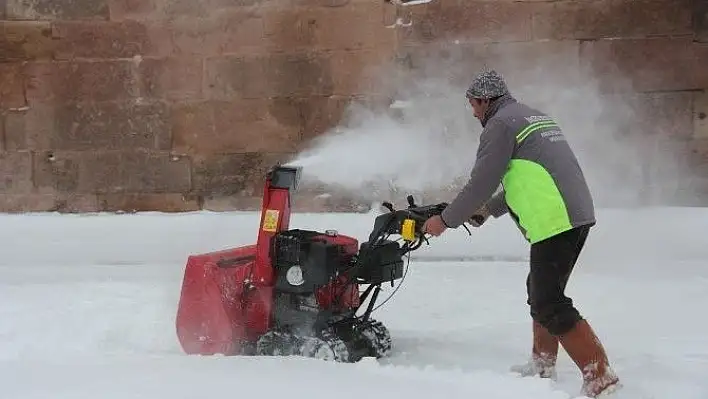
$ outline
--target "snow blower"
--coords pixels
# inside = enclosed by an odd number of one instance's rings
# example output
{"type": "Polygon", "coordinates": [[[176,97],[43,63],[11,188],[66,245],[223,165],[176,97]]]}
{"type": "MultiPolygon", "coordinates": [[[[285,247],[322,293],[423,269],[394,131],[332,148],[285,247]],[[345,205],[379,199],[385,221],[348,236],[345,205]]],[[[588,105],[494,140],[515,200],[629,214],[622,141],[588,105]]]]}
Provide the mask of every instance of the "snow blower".
{"type": "Polygon", "coordinates": [[[421,246],[426,237],[420,229],[426,219],[442,212],[447,203],[417,207],[410,195],[408,209],[395,210],[389,202],[384,204],[389,211],[376,217],[368,241],[361,243],[355,238],[330,230],[322,232],[290,228],[291,194],[297,189],[302,168],[277,165],[266,173],[259,227],[256,244],[188,257],[176,317],[176,331],[181,346],[186,354],[215,355],[301,356],[341,362],[355,362],[364,357],[385,357],[391,350],[391,337],[387,328],[371,316],[384,283],[392,283],[404,277],[404,257],[421,246]],[[390,235],[398,235],[401,239],[391,240],[390,235]]]}

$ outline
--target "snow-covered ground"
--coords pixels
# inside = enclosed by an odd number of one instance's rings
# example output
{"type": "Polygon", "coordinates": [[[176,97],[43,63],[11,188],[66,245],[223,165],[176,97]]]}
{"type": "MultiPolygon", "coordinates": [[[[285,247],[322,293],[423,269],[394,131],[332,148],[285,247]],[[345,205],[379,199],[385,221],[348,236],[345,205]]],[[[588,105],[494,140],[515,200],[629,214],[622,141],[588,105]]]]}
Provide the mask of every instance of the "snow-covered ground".
{"type": "MultiPolygon", "coordinates": [[[[149,398],[154,399],[237,398],[416,398],[553,399],[577,397],[581,377],[566,354],[561,353],[558,383],[513,376],[507,371],[510,364],[525,360],[530,348],[530,323],[525,302],[525,287],[527,246],[508,219],[496,220],[469,235],[463,230],[448,232],[414,255],[407,278],[397,293],[375,316],[387,324],[394,338],[394,354],[390,359],[347,365],[302,359],[191,357],[182,355],[175,336],[174,319],[186,255],[254,242],[257,225],[256,214],[195,213],[175,215],[153,214],[121,215],[0,215],[0,397],[10,399],[149,398]]],[[[704,235],[708,220],[708,209],[602,210],[568,290],[601,337],[626,388],[616,394],[617,399],[662,398],[708,398],[708,322],[704,321],[708,304],[708,248],[704,235]]],[[[372,215],[293,215],[292,226],[317,229],[333,228],[365,239],[373,221],[372,215]]]]}

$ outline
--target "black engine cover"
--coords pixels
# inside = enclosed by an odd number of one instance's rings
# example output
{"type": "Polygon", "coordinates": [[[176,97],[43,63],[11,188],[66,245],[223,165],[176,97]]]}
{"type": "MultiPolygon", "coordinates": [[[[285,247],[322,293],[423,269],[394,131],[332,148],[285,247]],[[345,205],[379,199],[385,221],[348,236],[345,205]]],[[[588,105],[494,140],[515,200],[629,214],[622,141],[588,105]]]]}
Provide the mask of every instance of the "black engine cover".
{"type": "Polygon", "coordinates": [[[287,293],[304,294],[310,294],[320,287],[327,285],[347,264],[342,255],[341,246],[324,240],[313,239],[323,233],[304,230],[291,230],[275,235],[272,242],[271,255],[276,274],[276,290],[287,293]]]}
{"type": "Polygon", "coordinates": [[[403,266],[404,262],[400,253],[400,246],[398,242],[389,240],[385,240],[372,246],[370,242],[365,242],[361,244],[357,264],[357,277],[365,284],[376,284],[396,280],[402,278],[403,274],[403,266]]]}

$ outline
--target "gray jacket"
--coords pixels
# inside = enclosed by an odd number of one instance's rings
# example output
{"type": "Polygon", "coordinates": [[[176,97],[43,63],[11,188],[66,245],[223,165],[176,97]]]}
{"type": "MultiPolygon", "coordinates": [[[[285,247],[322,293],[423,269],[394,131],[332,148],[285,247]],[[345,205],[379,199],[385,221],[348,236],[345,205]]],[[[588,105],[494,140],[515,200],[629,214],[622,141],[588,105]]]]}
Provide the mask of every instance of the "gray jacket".
{"type": "Polygon", "coordinates": [[[560,127],[547,115],[516,101],[513,97],[507,95],[493,102],[482,121],[483,128],[475,163],[467,183],[442,214],[443,221],[449,227],[456,228],[466,221],[486,203],[491,215],[499,217],[509,212],[527,239],[534,243],[574,227],[595,223],[593,200],[580,166],[560,127]],[[498,194],[494,195],[500,184],[504,187],[498,194]]]}

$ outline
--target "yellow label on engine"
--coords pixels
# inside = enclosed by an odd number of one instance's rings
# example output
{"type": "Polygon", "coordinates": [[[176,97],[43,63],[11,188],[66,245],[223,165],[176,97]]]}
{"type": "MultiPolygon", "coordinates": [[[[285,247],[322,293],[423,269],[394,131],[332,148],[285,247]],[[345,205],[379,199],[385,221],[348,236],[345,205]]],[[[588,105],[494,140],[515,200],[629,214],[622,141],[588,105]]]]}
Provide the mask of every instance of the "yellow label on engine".
{"type": "Polygon", "coordinates": [[[407,241],[414,241],[415,239],[415,220],[411,219],[405,219],[402,224],[401,233],[402,238],[407,241]]]}
{"type": "Polygon", "coordinates": [[[274,209],[267,209],[265,212],[262,227],[262,231],[272,232],[276,232],[278,225],[279,211],[274,209]]]}

